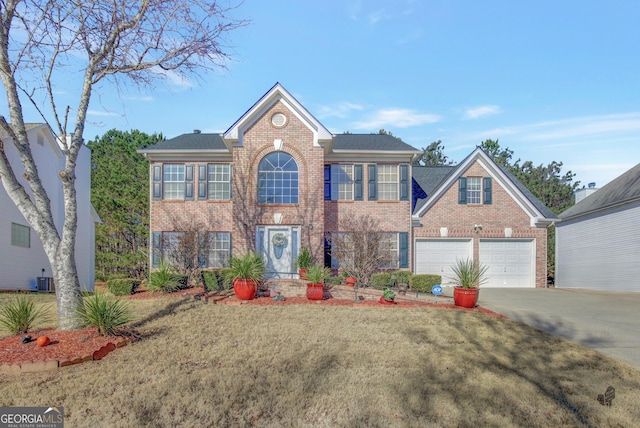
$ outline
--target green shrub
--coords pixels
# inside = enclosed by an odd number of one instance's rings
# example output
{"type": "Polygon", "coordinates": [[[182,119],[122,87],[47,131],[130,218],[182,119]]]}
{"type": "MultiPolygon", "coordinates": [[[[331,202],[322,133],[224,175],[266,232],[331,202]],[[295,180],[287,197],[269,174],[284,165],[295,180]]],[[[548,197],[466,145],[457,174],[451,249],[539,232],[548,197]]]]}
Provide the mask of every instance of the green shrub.
{"type": "Polygon", "coordinates": [[[338,276],[339,277],[334,276],[330,276],[325,279],[325,284],[332,285],[339,285],[344,283],[344,277],[338,276]]]}
{"type": "Polygon", "coordinates": [[[46,322],[49,318],[49,314],[47,309],[42,307],[36,307],[35,303],[30,300],[27,296],[17,296],[14,300],[10,301],[0,308],[0,325],[14,334],[20,334],[27,333],[36,321],[46,322]]]}
{"type": "Polygon", "coordinates": [[[210,292],[215,291],[223,290],[224,288],[223,279],[221,275],[221,269],[215,270],[202,270],[201,272],[202,282],[206,291],[210,292]]]}
{"type": "Polygon", "coordinates": [[[119,300],[109,297],[105,294],[96,293],[94,296],[84,299],[83,305],[77,314],[84,326],[89,327],[95,327],[102,336],[106,336],[116,333],[116,328],[121,326],[131,321],[132,319],[130,308],[125,300],[119,300]]]}
{"type": "Polygon", "coordinates": [[[382,272],[371,275],[370,282],[373,287],[380,288],[385,288],[393,286],[391,278],[391,274],[388,272],[382,272]]]}
{"type": "Polygon", "coordinates": [[[107,283],[107,287],[108,291],[114,295],[118,296],[133,295],[137,289],[140,285],[141,281],[136,279],[128,278],[126,279],[110,279],[107,283]]]}
{"type": "Polygon", "coordinates": [[[371,285],[377,288],[381,288],[394,287],[400,284],[409,284],[411,275],[411,271],[396,270],[394,271],[389,271],[377,273],[372,275],[370,279],[371,285]]]}
{"type": "Polygon", "coordinates": [[[431,292],[432,286],[442,283],[442,278],[440,275],[424,274],[419,274],[415,275],[411,275],[410,280],[410,287],[412,291],[427,292],[431,292]]]}
{"type": "Polygon", "coordinates": [[[189,278],[172,272],[167,264],[162,261],[158,270],[151,273],[149,283],[148,281],[147,288],[152,292],[158,292],[169,293],[174,292],[186,287],[189,278]]]}

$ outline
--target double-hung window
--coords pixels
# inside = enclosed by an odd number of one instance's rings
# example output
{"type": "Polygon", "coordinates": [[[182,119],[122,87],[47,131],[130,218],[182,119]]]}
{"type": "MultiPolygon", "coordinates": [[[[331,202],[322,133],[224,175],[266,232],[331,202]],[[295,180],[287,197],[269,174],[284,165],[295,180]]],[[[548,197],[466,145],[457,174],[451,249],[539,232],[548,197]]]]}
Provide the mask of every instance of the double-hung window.
{"type": "Polygon", "coordinates": [[[163,164],[163,199],[179,199],[181,200],[185,198],[185,164],[163,164]]]}
{"type": "Polygon", "coordinates": [[[482,188],[481,177],[467,177],[467,204],[481,204],[481,192],[482,188]]]}
{"type": "Polygon", "coordinates": [[[15,223],[11,223],[11,245],[26,248],[30,248],[30,227],[15,223]]]}
{"type": "Polygon", "coordinates": [[[331,165],[331,191],[332,199],[337,200],[353,200],[353,185],[354,181],[353,177],[353,165],[331,165]]]}
{"type": "Polygon", "coordinates": [[[398,165],[378,165],[377,172],[378,200],[398,200],[398,189],[399,185],[398,174],[398,165]]]}
{"type": "Polygon", "coordinates": [[[492,177],[460,177],[458,181],[459,182],[458,191],[458,204],[488,205],[492,204],[492,177]]]}
{"type": "Polygon", "coordinates": [[[229,200],[231,197],[231,168],[230,164],[209,164],[207,173],[208,199],[213,200],[229,200]]]}
{"type": "Polygon", "coordinates": [[[229,266],[229,262],[231,255],[231,233],[227,232],[209,232],[208,235],[209,240],[208,243],[208,251],[207,268],[221,268],[229,266]]]}

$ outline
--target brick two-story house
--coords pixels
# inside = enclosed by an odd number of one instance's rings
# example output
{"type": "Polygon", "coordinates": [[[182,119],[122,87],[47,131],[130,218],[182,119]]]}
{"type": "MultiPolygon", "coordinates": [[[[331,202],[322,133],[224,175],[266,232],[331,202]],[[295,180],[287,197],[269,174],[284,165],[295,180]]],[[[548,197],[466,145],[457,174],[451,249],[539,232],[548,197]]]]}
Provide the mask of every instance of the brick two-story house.
{"type": "MultiPolygon", "coordinates": [[[[341,218],[368,215],[378,221],[381,230],[388,233],[386,247],[390,252],[391,267],[422,273],[446,273],[444,266],[431,263],[435,253],[442,254],[446,246],[457,250],[440,258],[442,262],[451,263],[449,255],[497,259],[502,247],[506,253],[521,245],[521,257],[529,257],[528,283],[522,274],[518,283],[495,283],[491,285],[544,286],[546,277],[546,226],[551,220],[550,212],[513,178],[498,168],[480,148],[457,167],[414,167],[411,162],[422,152],[392,136],[377,134],[332,134],[287,91],[277,83],[223,134],[189,133],[158,143],[141,151],[150,161],[151,203],[152,267],[158,266],[168,244],[185,231],[196,231],[206,251],[197,261],[204,268],[224,267],[231,255],[255,250],[263,254],[269,277],[296,278],[294,261],[301,246],[310,248],[318,261],[327,252],[325,234],[340,232],[341,218]]],[[[335,266],[335,260],[324,259],[335,266]]]]}

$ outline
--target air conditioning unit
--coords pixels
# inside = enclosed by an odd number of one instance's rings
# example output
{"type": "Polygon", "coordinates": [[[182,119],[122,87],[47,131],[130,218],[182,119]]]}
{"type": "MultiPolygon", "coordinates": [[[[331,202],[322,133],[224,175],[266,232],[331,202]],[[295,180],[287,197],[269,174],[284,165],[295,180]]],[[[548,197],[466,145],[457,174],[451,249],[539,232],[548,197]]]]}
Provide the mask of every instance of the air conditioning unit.
{"type": "Polygon", "coordinates": [[[37,280],[37,290],[40,292],[51,292],[55,291],[55,287],[54,285],[53,278],[51,277],[38,277],[37,280]]]}

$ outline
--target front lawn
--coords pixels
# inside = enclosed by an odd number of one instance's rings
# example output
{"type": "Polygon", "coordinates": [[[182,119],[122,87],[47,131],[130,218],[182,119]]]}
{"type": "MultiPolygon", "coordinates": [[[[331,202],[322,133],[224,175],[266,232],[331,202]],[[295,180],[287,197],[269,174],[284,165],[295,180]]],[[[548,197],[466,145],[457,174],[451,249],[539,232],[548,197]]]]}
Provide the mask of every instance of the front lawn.
{"type": "Polygon", "coordinates": [[[171,298],[131,301],[139,321],[135,324],[143,340],[117,350],[102,360],[63,368],[56,372],[21,375],[0,375],[0,406],[64,406],[67,426],[261,426],[634,426],[640,418],[640,405],[636,397],[640,387],[640,372],[578,345],[511,321],[458,310],[339,307],[318,305],[238,306],[206,304],[189,298],[171,298]],[[595,398],[611,384],[617,391],[612,407],[601,406],[595,398]]]}

